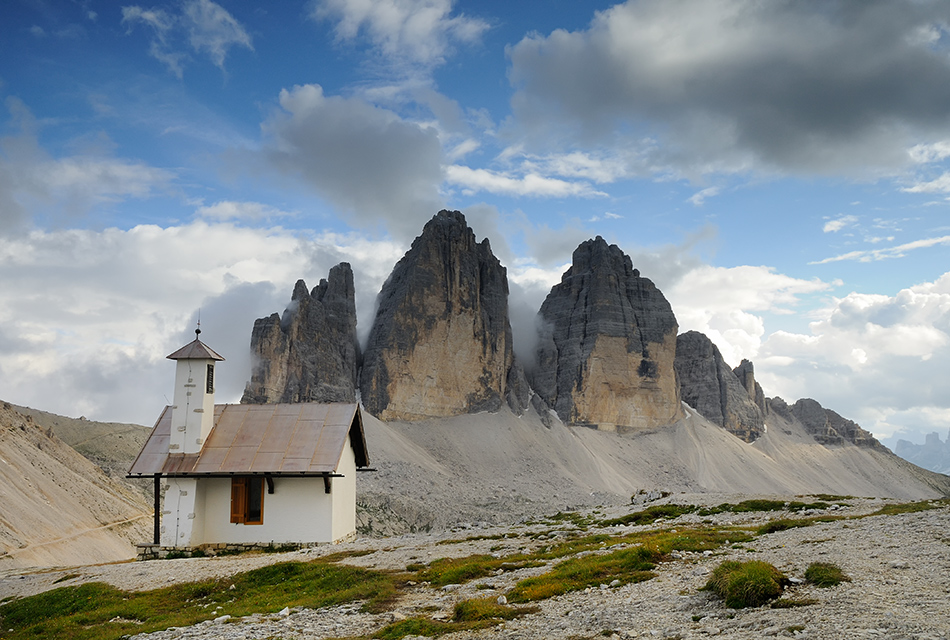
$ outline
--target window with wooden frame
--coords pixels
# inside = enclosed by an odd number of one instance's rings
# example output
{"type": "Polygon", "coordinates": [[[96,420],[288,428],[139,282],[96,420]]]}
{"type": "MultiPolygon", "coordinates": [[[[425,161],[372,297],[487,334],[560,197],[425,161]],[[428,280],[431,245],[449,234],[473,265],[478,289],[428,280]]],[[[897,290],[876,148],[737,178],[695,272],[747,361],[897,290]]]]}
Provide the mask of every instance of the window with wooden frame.
{"type": "Polygon", "coordinates": [[[263,524],[264,477],[233,477],[231,485],[231,523],[239,523],[251,525],[258,524],[263,524]]]}

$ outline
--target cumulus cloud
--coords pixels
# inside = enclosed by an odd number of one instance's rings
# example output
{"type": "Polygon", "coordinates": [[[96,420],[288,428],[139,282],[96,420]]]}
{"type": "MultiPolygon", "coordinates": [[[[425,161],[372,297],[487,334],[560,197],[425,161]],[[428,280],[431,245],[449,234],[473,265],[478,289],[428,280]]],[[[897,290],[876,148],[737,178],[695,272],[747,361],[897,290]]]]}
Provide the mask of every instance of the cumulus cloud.
{"type": "Polygon", "coordinates": [[[696,330],[706,334],[720,349],[726,362],[735,367],[744,358],[755,359],[765,335],[765,314],[780,315],[791,313],[802,297],[830,290],[831,284],[818,280],[805,280],[778,273],[772,268],[763,266],[716,267],[694,262],[690,268],[670,283],[661,287],[674,310],[681,332],[696,330]]]}
{"type": "Polygon", "coordinates": [[[509,49],[515,120],[534,145],[555,139],[561,146],[615,140],[615,147],[641,147],[644,140],[659,142],[650,152],[657,172],[664,166],[682,175],[749,170],[753,165],[761,170],[809,174],[877,174],[898,171],[914,161],[907,150],[918,147],[917,159],[934,155],[920,147],[948,139],[950,116],[945,107],[950,97],[950,61],[945,54],[950,7],[939,3],[883,0],[822,6],[812,3],[717,0],[697,5],[687,0],[631,0],[597,13],[586,31],[531,34],[509,49]]]}
{"type": "Polygon", "coordinates": [[[453,15],[453,0],[319,0],[312,5],[311,17],[316,20],[329,20],[336,23],[335,30],[338,40],[352,41],[362,34],[378,49],[380,56],[395,64],[406,63],[432,67],[441,64],[450,53],[456,43],[469,44],[478,42],[489,26],[486,21],[461,14],[453,15]]]}
{"type": "Polygon", "coordinates": [[[304,85],[280,91],[280,108],[262,125],[265,135],[264,153],[271,165],[281,173],[301,180],[343,211],[352,216],[350,220],[358,225],[368,225],[386,221],[391,232],[401,237],[413,237],[426,219],[439,209],[442,202],[438,189],[442,180],[441,145],[437,131],[432,127],[403,119],[394,112],[374,106],[360,99],[325,95],[320,85],[304,85]]]}
{"type": "Polygon", "coordinates": [[[238,401],[249,373],[248,346],[254,319],[284,310],[296,279],[303,278],[314,287],[335,263],[346,260],[354,267],[358,289],[357,308],[361,330],[369,330],[376,292],[405,248],[390,241],[376,242],[352,236],[330,235],[308,236],[279,229],[254,229],[198,221],[179,227],[138,226],[131,229],[38,231],[0,243],[0,371],[4,380],[3,399],[66,414],[151,424],[171,392],[174,374],[163,357],[191,339],[197,312],[201,309],[202,338],[228,359],[220,371],[219,401],[238,401]]]}
{"type": "Polygon", "coordinates": [[[904,289],[893,296],[852,293],[833,301],[810,326],[809,334],[775,332],[763,342],[757,362],[757,374],[767,393],[793,399],[808,395],[880,435],[889,435],[903,425],[929,432],[919,419],[922,411],[932,416],[943,416],[943,423],[935,422],[932,426],[946,426],[950,405],[945,390],[950,383],[950,373],[945,365],[950,353],[950,272],[935,280],[904,289]],[[915,413],[918,419],[910,423],[903,421],[915,413]]]}
{"type": "Polygon", "coordinates": [[[823,232],[827,233],[839,231],[847,227],[855,224],[859,220],[855,215],[846,215],[835,219],[829,220],[823,227],[823,232]]]}
{"type": "Polygon", "coordinates": [[[170,71],[179,78],[183,77],[184,66],[188,59],[183,40],[187,37],[187,43],[194,52],[207,55],[216,66],[223,70],[226,56],[232,47],[238,46],[253,50],[252,39],[243,26],[222,6],[210,0],[186,0],[181,6],[180,10],[159,8],[146,9],[136,5],[122,7],[122,23],[127,24],[130,33],[134,25],[142,25],[151,31],[152,37],[149,44],[149,54],[167,66],[170,71]]]}

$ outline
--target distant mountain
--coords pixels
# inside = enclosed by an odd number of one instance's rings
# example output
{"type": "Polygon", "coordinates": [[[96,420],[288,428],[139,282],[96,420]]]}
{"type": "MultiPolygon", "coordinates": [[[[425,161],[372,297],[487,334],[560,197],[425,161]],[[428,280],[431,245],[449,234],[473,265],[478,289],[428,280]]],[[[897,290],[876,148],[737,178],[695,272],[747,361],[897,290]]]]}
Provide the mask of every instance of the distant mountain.
{"type": "MultiPolygon", "coordinates": [[[[135,554],[135,543],[151,539],[151,507],[141,493],[112,478],[57,436],[53,427],[41,425],[32,411],[21,412],[10,403],[0,403],[0,570],[11,567],[86,564],[131,559],[135,554]]],[[[109,425],[81,420],[89,428],[84,440],[81,429],[69,419],[56,416],[59,429],[68,433],[82,446],[108,444],[100,452],[116,464],[121,464],[126,439],[134,440],[138,433],[137,429],[117,430],[112,436],[109,425]]],[[[44,419],[49,421],[53,414],[44,414],[44,419]]]]}
{"type": "Polygon", "coordinates": [[[943,474],[950,474],[950,432],[945,442],[941,440],[938,433],[934,432],[927,435],[923,445],[918,445],[902,439],[897,441],[894,452],[899,456],[923,468],[943,474]]]}

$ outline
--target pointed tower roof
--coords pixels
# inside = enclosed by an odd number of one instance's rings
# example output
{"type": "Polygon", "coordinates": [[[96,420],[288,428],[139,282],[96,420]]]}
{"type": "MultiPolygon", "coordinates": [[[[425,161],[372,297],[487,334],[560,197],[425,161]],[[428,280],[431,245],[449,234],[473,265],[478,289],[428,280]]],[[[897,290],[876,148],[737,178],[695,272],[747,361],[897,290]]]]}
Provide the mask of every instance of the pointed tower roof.
{"type": "Polygon", "coordinates": [[[200,334],[200,329],[196,329],[196,339],[173,353],[167,356],[167,359],[179,360],[184,359],[196,359],[224,361],[225,359],[198,339],[198,334],[200,334]]]}

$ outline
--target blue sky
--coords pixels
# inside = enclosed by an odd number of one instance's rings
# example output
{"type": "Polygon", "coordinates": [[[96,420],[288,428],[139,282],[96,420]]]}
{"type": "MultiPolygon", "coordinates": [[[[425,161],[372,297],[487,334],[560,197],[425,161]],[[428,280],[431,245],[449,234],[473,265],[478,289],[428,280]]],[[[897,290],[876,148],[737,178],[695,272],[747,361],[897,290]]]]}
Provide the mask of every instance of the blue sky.
{"type": "Polygon", "coordinates": [[[697,329],[712,337],[732,366],[749,357],[768,396],[811,397],[880,435],[923,440],[919,434],[950,429],[950,218],[950,5],[923,0],[844,3],[654,0],[625,2],[469,2],[445,0],[325,0],[274,3],[192,0],[125,5],[105,2],[14,0],[5,4],[0,36],[0,398],[66,414],[150,424],[170,393],[173,373],[164,356],[188,339],[200,307],[205,339],[229,360],[218,376],[220,400],[236,401],[249,375],[247,348],[253,319],[283,309],[298,277],[314,287],[332,265],[347,259],[356,272],[360,332],[368,332],[378,288],[428,218],[441,208],[460,209],[509,270],[512,319],[519,354],[530,359],[534,315],[578,243],[597,234],[620,246],[670,299],[682,330],[697,329]]]}

